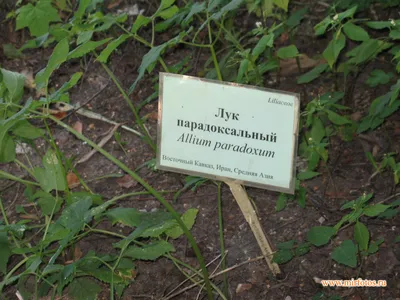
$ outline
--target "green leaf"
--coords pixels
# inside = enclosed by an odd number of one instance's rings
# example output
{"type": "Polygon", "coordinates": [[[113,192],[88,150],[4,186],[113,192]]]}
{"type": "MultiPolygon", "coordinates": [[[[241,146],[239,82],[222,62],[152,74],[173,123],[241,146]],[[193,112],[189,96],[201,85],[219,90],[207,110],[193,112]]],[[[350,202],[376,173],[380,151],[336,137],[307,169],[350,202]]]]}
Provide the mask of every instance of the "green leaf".
{"type": "Polygon", "coordinates": [[[11,250],[8,239],[7,232],[0,232],[0,272],[4,274],[6,274],[7,270],[7,265],[9,258],[11,255],[11,250]]]}
{"type": "Polygon", "coordinates": [[[371,241],[370,245],[368,249],[368,253],[371,254],[376,253],[379,249],[379,245],[383,243],[384,241],[384,239],[382,238],[376,241],[371,241]]]}
{"type": "Polygon", "coordinates": [[[374,205],[370,205],[364,208],[363,212],[365,216],[373,217],[378,215],[382,213],[387,209],[391,206],[390,205],[380,204],[376,204],[374,205]]]}
{"type": "Polygon", "coordinates": [[[20,49],[16,49],[14,45],[10,44],[3,44],[3,52],[6,57],[10,59],[24,58],[24,55],[20,49]]]}
{"type": "Polygon", "coordinates": [[[307,243],[302,243],[297,246],[295,250],[295,252],[296,256],[300,256],[304,255],[310,251],[310,244],[306,242],[307,243]]]}
{"type": "Polygon", "coordinates": [[[67,57],[68,60],[81,57],[86,54],[94,50],[98,47],[106,43],[112,39],[113,38],[108,38],[98,41],[89,41],[79,46],[70,52],[67,57]]]}
{"type": "Polygon", "coordinates": [[[322,73],[326,71],[328,67],[328,65],[329,64],[325,63],[317,66],[308,72],[302,75],[297,79],[297,83],[300,84],[308,83],[314,80],[319,77],[322,73]]]}
{"type": "Polygon", "coordinates": [[[28,139],[32,139],[32,140],[40,137],[44,135],[44,130],[35,127],[27,121],[25,120],[20,120],[15,126],[12,130],[13,134],[14,134],[20,137],[28,139]]]}
{"type": "Polygon", "coordinates": [[[333,227],[325,226],[316,226],[311,228],[307,234],[307,238],[309,242],[316,246],[321,246],[327,244],[331,238],[336,232],[336,231],[333,227]]]}
{"type": "Polygon", "coordinates": [[[113,225],[117,223],[117,222],[126,225],[133,227],[137,227],[139,226],[142,219],[143,213],[134,208],[127,208],[120,207],[113,209],[109,210],[104,214],[109,218],[113,225]]]}
{"type": "Polygon", "coordinates": [[[277,244],[277,248],[281,250],[289,250],[293,248],[295,243],[295,240],[289,240],[289,241],[277,244]]]}
{"type": "Polygon", "coordinates": [[[160,17],[165,20],[172,18],[175,14],[179,12],[179,8],[175,5],[172,6],[158,13],[157,16],[160,17]]]}
{"type": "Polygon", "coordinates": [[[358,221],[357,222],[354,227],[354,238],[357,242],[359,246],[359,249],[365,251],[368,249],[369,240],[370,236],[369,232],[366,226],[362,223],[358,221]]]}
{"type": "Polygon", "coordinates": [[[379,30],[382,29],[386,29],[384,28],[390,29],[392,25],[390,21],[368,21],[370,22],[366,22],[366,25],[371,28],[379,30]]]}
{"type": "Polygon", "coordinates": [[[396,29],[395,30],[391,30],[389,36],[391,38],[394,40],[399,40],[400,38],[400,30],[396,29]]]}
{"type": "Polygon", "coordinates": [[[370,87],[375,87],[379,85],[380,84],[387,84],[393,77],[393,73],[389,72],[390,73],[385,73],[384,71],[379,69],[374,69],[370,74],[366,82],[370,87]]]}
{"type": "Polygon", "coordinates": [[[351,22],[347,22],[343,27],[343,30],[347,37],[355,41],[365,41],[369,39],[370,38],[367,32],[361,27],[351,22]]]}
{"type": "Polygon", "coordinates": [[[84,15],[86,10],[90,4],[91,4],[92,0],[80,0],[79,2],[79,6],[77,10],[74,15],[75,19],[81,19],[84,15]]]}
{"type": "Polygon", "coordinates": [[[81,78],[83,74],[83,72],[77,72],[72,75],[70,80],[62,85],[61,88],[60,88],[49,96],[50,103],[51,102],[61,101],[63,96],[65,95],[68,90],[74,87],[81,78]]]}
{"type": "Polygon", "coordinates": [[[249,64],[250,63],[248,59],[246,58],[241,61],[237,76],[236,81],[237,82],[239,83],[242,82],[243,76],[247,73],[249,64]]]}
{"type": "Polygon", "coordinates": [[[316,25],[314,27],[315,34],[318,36],[324,34],[329,25],[333,22],[331,18],[329,16],[316,25]]]}
{"type": "Polygon", "coordinates": [[[108,58],[115,49],[129,38],[129,36],[128,34],[124,34],[120,36],[119,35],[118,39],[114,40],[108,44],[106,48],[101,52],[97,59],[97,61],[99,61],[105,63],[107,62],[108,58]]]}
{"type": "Polygon", "coordinates": [[[333,259],[337,262],[351,267],[354,268],[357,266],[357,248],[351,240],[346,240],[342,242],[340,246],[334,249],[331,255],[332,259],[333,259]]]}
{"type": "Polygon", "coordinates": [[[297,179],[302,180],[307,180],[315,177],[321,174],[319,172],[309,171],[305,171],[303,172],[302,172],[297,175],[297,179]]]}
{"type": "Polygon", "coordinates": [[[252,55],[255,60],[259,57],[259,55],[265,51],[266,47],[272,47],[273,45],[274,39],[274,35],[275,34],[271,33],[267,35],[265,35],[259,40],[257,44],[254,48],[252,52],[252,55]]]}
{"type": "Polygon", "coordinates": [[[350,123],[352,122],[348,119],[344,117],[339,115],[336,113],[332,111],[327,109],[326,111],[328,116],[329,120],[336,125],[352,124],[350,123]]]}
{"type": "Polygon", "coordinates": [[[42,160],[44,168],[40,168],[38,167],[34,168],[33,172],[37,180],[42,188],[45,192],[49,192],[54,189],[60,191],[66,190],[66,179],[64,169],[55,152],[51,149],[47,151],[42,160]]]}
{"type": "Polygon", "coordinates": [[[240,6],[244,1],[245,0],[233,0],[229,2],[217,12],[212,15],[211,18],[211,19],[216,20],[220,19],[222,16],[224,14],[230,11],[238,9],[240,6]]]}
{"type": "Polygon", "coordinates": [[[278,264],[282,264],[286,263],[292,259],[293,258],[293,254],[292,250],[280,250],[276,252],[275,251],[273,258],[273,262],[277,263],[278,264]]]}
{"type": "Polygon", "coordinates": [[[312,141],[314,144],[319,144],[325,136],[326,134],[325,128],[320,118],[315,116],[313,119],[311,131],[311,135],[312,141]]]}
{"type": "Polygon", "coordinates": [[[388,45],[388,44],[378,40],[374,39],[369,39],[361,44],[361,45],[354,49],[356,51],[354,55],[355,56],[355,60],[354,60],[356,64],[360,64],[375,57],[378,53],[384,50],[388,45]]]}
{"type": "Polygon", "coordinates": [[[397,236],[395,239],[395,243],[400,243],[400,236],[397,236]]]}
{"type": "Polygon", "coordinates": [[[80,278],[76,278],[69,284],[68,289],[68,294],[72,299],[79,300],[95,300],[97,299],[97,295],[102,291],[102,289],[98,284],[86,277],[78,277],[80,278]]]}
{"type": "Polygon", "coordinates": [[[169,243],[165,241],[157,241],[159,242],[154,242],[148,245],[147,245],[140,247],[133,246],[128,248],[123,254],[124,257],[129,257],[133,259],[140,260],[154,260],[170,252],[174,252],[175,248],[169,243]]]}
{"type": "MultiPolygon", "coordinates": [[[[191,208],[186,211],[181,217],[181,218],[183,222],[189,230],[193,227],[198,211],[198,209],[191,208]]],[[[179,237],[184,233],[181,227],[176,223],[176,225],[165,232],[167,236],[171,237],[171,238],[175,239],[179,237]]],[[[175,219],[174,222],[176,222],[175,219]]]]}
{"type": "Polygon", "coordinates": [[[341,51],[345,46],[346,40],[344,35],[340,32],[334,34],[334,38],[332,39],[323,53],[323,57],[325,58],[329,65],[331,69],[332,69],[341,51]]]}
{"type": "Polygon", "coordinates": [[[276,203],[275,210],[277,212],[278,212],[282,210],[286,207],[287,203],[287,199],[288,199],[286,194],[281,192],[276,203]]]}
{"type": "Polygon", "coordinates": [[[357,9],[357,5],[343,12],[338,14],[337,17],[338,15],[338,20],[341,21],[346,18],[348,18],[353,17],[353,16],[357,9]]]}
{"type": "Polygon", "coordinates": [[[138,16],[133,25],[132,26],[131,32],[135,34],[136,34],[139,29],[143,26],[145,26],[149,23],[151,22],[151,18],[143,16],[144,15],[138,15],[138,16]]]}
{"type": "Polygon", "coordinates": [[[42,88],[46,86],[49,79],[54,70],[56,70],[61,64],[67,60],[67,56],[69,51],[69,43],[67,38],[65,38],[58,43],[54,49],[52,54],[45,69],[42,70],[36,75],[35,80],[38,89],[42,88]]]}
{"type": "Polygon", "coordinates": [[[192,17],[196,14],[197,14],[204,11],[206,8],[206,2],[194,2],[192,5],[190,10],[186,17],[183,21],[182,24],[187,25],[192,17]]]}
{"type": "Polygon", "coordinates": [[[277,56],[282,59],[292,58],[297,56],[299,54],[298,50],[295,45],[291,45],[289,46],[280,48],[277,52],[277,56]]]}
{"type": "Polygon", "coordinates": [[[138,82],[142,79],[144,75],[146,70],[150,70],[154,64],[159,58],[161,54],[167,47],[171,45],[175,45],[186,33],[181,33],[181,34],[174,38],[158,46],[152,48],[148,53],[144,55],[140,66],[139,68],[139,72],[138,76],[135,81],[131,86],[129,89],[129,94],[131,94],[135,88],[138,82]]]}
{"type": "Polygon", "coordinates": [[[93,35],[93,31],[89,30],[90,31],[84,31],[79,34],[77,38],[76,43],[78,45],[80,45],[87,42],[91,39],[93,35]]]}
{"type": "Polygon", "coordinates": [[[25,76],[19,73],[10,71],[4,69],[0,69],[3,78],[2,79],[8,92],[6,96],[7,102],[9,102],[18,103],[22,97],[24,90],[24,88],[25,76]]]}
{"type": "Polygon", "coordinates": [[[291,14],[289,18],[286,20],[286,24],[289,28],[293,28],[297,27],[305,16],[308,11],[308,7],[304,7],[304,8],[297,10],[291,14]]]}
{"type": "Polygon", "coordinates": [[[52,7],[50,0],[41,0],[36,3],[36,7],[29,3],[16,11],[18,15],[16,19],[16,30],[26,27],[28,27],[31,35],[37,37],[43,35],[49,31],[49,24],[52,22],[56,22],[61,21],[56,9],[52,7]]]}
{"type": "Polygon", "coordinates": [[[277,6],[281,8],[286,12],[288,11],[288,6],[289,0],[273,0],[273,3],[277,6]]]}
{"type": "Polygon", "coordinates": [[[53,213],[57,213],[59,210],[61,206],[62,202],[60,198],[58,197],[57,199],[50,194],[42,191],[38,191],[35,195],[35,199],[37,197],[39,198],[37,202],[40,207],[42,211],[43,215],[50,215],[53,213]]]}

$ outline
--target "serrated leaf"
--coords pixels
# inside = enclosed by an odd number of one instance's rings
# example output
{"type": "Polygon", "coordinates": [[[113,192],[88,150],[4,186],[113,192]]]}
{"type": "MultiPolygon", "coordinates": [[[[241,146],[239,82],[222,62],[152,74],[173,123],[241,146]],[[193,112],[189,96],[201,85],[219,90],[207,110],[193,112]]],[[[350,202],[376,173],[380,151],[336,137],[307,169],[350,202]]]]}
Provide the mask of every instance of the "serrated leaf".
{"type": "Polygon", "coordinates": [[[326,63],[319,65],[314,68],[308,72],[302,75],[298,78],[297,83],[300,84],[308,83],[316,79],[317,78],[324,72],[328,69],[328,64],[326,63]]]}
{"type": "Polygon", "coordinates": [[[361,27],[351,22],[347,22],[343,27],[343,30],[347,37],[355,41],[365,41],[369,39],[370,38],[367,32],[361,27]]]}
{"type": "Polygon", "coordinates": [[[37,89],[40,89],[46,86],[49,79],[54,70],[58,69],[61,64],[67,60],[67,56],[69,51],[69,43],[67,38],[65,38],[58,43],[54,49],[52,54],[45,69],[42,70],[36,75],[35,80],[37,87],[37,89]]]}
{"type": "Polygon", "coordinates": [[[297,56],[299,53],[297,48],[295,45],[291,45],[289,46],[280,48],[277,52],[277,56],[282,59],[292,58],[297,56]]]}
{"type": "Polygon", "coordinates": [[[82,57],[84,55],[94,50],[98,47],[106,43],[112,39],[113,38],[108,38],[98,41],[89,41],[79,46],[73,50],[69,53],[67,58],[68,60],[70,59],[82,57]]]}
{"type": "Polygon", "coordinates": [[[334,34],[334,38],[330,41],[327,47],[324,51],[323,53],[323,57],[325,58],[329,65],[331,69],[332,69],[341,51],[344,47],[346,42],[345,36],[340,32],[339,31],[339,35],[336,33],[334,34]]]}
{"type": "Polygon", "coordinates": [[[19,73],[10,71],[4,69],[0,69],[3,78],[2,79],[8,92],[6,96],[6,100],[9,102],[18,103],[22,97],[24,90],[24,88],[25,76],[19,73]]]}
{"type": "Polygon", "coordinates": [[[366,82],[370,87],[375,87],[379,85],[380,84],[386,84],[390,81],[393,76],[393,73],[389,72],[390,73],[385,73],[384,71],[379,69],[374,69],[370,74],[366,82]]]}
{"type": "Polygon", "coordinates": [[[351,240],[346,240],[342,242],[340,246],[334,249],[331,255],[332,259],[333,259],[337,262],[351,267],[354,268],[357,266],[357,248],[351,240]]]}
{"type": "Polygon", "coordinates": [[[42,161],[44,168],[40,168],[38,167],[34,168],[33,172],[42,189],[46,192],[50,192],[51,190],[55,190],[62,191],[66,189],[65,176],[64,169],[56,154],[53,150],[48,150],[44,156],[42,161]]]}
{"type": "Polygon", "coordinates": [[[280,8],[282,8],[286,13],[288,10],[288,6],[289,0],[273,0],[273,3],[280,8]]]}
{"type": "Polygon", "coordinates": [[[69,284],[68,289],[68,294],[72,299],[79,300],[95,300],[97,299],[97,295],[102,291],[102,288],[92,280],[88,278],[84,277],[79,277],[77,278],[76,278],[69,284]]]}
{"type": "Polygon", "coordinates": [[[79,34],[77,38],[76,44],[79,45],[80,45],[87,42],[91,39],[93,35],[93,31],[91,30],[87,31],[84,31],[79,34]]]}
{"type": "Polygon", "coordinates": [[[309,242],[316,246],[321,246],[327,244],[331,238],[336,232],[336,231],[333,227],[325,226],[315,226],[310,229],[307,234],[307,238],[309,242]]]}
{"type": "Polygon", "coordinates": [[[175,248],[169,243],[165,241],[159,241],[140,247],[132,246],[127,248],[127,249],[123,254],[124,257],[129,257],[133,259],[140,260],[154,260],[170,252],[174,252],[175,248]]]}
{"type": "MultiPolygon", "coordinates": [[[[186,211],[181,217],[181,218],[183,222],[189,230],[193,227],[198,211],[198,209],[192,208],[186,211]]],[[[166,231],[166,235],[174,239],[178,238],[180,236],[184,233],[181,227],[176,223],[176,225],[172,228],[166,231]]],[[[174,222],[176,222],[175,219],[174,222]]]]}
{"type": "Polygon", "coordinates": [[[280,250],[276,252],[275,251],[273,258],[273,262],[274,262],[278,264],[283,264],[289,261],[293,258],[293,254],[292,250],[280,250]]]}
{"type": "Polygon", "coordinates": [[[11,255],[12,254],[8,239],[7,233],[5,232],[0,232],[0,272],[4,274],[6,274],[7,270],[7,265],[9,258],[11,255]]]}
{"type": "Polygon", "coordinates": [[[303,172],[302,172],[297,175],[297,179],[302,180],[307,180],[315,177],[321,174],[319,172],[309,171],[305,171],[303,172]]]}
{"type": "Polygon", "coordinates": [[[333,124],[338,125],[351,124],[351,121],[348,119],[342,116],[341,116],[334,112],[330,110],[326,110],[329,119],[333,124]]]}
{"type": "Polygon", "coordinates": [[[365,252],[368,248],[369,240],[370,235],[368,230],[366,226],[362,223],[358,221],[357,221],[354,227],[354,238],[358,244],[360,250],[365,250],[365,252]]]}
{"type": "Polygon", "coordinates": [[[50,22],[56,22],[61,21],[56,9],[52,7],[50,0],[41,0],[34,6],[29,3],[17,10],[16,27],[16,31],[28,26],[31,35],[37,37],[42,35],[48,32],[50,22]]]}
{"type": "Polygon", "coordinates": [[[281,192],[276,203],[275,210],[277,212],[278,212],[284,209],[285,208],[287,203],[287,199],[288,199],[286,194],[282,193],[281,192]]]}
{"type": "Polygon", "coordinates": [[[115,49],[129,38],[129,36],[128,34],[124,34],[120,36],[119,35],[118,39],[114,40],[108,44],[106,48],[101,52],[97,59],[97,61],[99,61],[105,63],[107,62],[108,58],[115,49]]]}
{"type": "Polygon", "coordinates": [[[252,55],[255,60],[259,57],[259,55],[265,51],[266,47],[272,47],[273,45],[274,39],[274,35],[275,34],[271,33],[267,35],[265,35],[259,40],[257,44],[254,48],[252,52],[252,55]]]}
{"type": "Polygon", "coordinates": [[[376,204],[374,205],[370,205],[364,208],[363,212],[365,216],[373,217],[378,215],[382,213],[387,209],[391,206],[390,205],[380,204],[376,204]]]}

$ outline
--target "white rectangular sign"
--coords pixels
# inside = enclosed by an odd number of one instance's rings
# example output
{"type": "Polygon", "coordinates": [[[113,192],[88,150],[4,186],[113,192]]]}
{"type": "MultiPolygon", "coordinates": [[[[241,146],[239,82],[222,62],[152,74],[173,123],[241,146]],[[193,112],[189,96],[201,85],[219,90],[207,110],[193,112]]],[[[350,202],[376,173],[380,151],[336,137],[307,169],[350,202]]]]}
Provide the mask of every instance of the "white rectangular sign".
{"type": "Polygon", "coordinates": [[[299,94],[290,93],[231,83],[220,82],[182,75],[161,73],[158,119],[158,137],[157,168],[159,169],[219,180],[230,179],[246,185],[294,194],[295,186],[295,158],[297,150],[298,123],[299,117],[299,94]]]}

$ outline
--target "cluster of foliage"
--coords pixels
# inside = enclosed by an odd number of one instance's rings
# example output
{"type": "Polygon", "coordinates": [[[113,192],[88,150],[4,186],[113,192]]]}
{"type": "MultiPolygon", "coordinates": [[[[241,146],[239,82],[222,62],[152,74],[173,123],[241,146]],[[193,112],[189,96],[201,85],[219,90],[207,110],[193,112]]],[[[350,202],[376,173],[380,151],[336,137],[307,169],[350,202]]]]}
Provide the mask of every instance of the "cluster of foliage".
{"type": "MultiPolygon", "coordinates": [[[[144,141],[155,150],[156,146],[144,125],[145,119],[139,115],[140,108],[158,97],[158,88],[156,83],[154,93],[135,107],[128,97],[147,73],[153,73],[159,63],[163,71],[184,74],[192,70],[190,58],[186,57],[176,65],[168,66],[163,58],[168,50],[178,45],[208,49],[210,56],[199,73],[207,78],[263,86],[267,72],[280,72],[281,60],[294,59],[301,73],[300,53],[295,44],[298,27],[308,12],[307,8],[288,13],[289,0],[212,0],[204,2],[184,1],[181,7],[173,0],[163,0],[152,15],[139,15],[133,19],[125,14],[104,14],[103,0],[41,0],[23,1],[16,2],[16,9],[8,14],[8,20],[15,19],[16,30],[28,30],[32,38],[18,49],[11,45],[3,45],[4,52],[9,57],[22,58],[25,51],[42,47],[55,47],[46,67],[35,75],[35,87],[41,96],[37,99],[29,98],[22,104],[25,76],[2,68],[0,75],[0,163],[15,163],[24,168],[33,181],[22,179],[1,171],[0,176],[26,185],[25,196],[37,209],[41,216],[39,225],[30,220],[22,220],[15,224],[9,224],[2,204],[3,223],[0,227],[0,272],[4,274],[0,289],[13,284],[26,296],[61,295],[66,292],[75,299],[92,299],[100,292],[100,286],[88,278],[92,277],[111,286],[111,298],[122,295],[124,289],[136,276],[134,261],[141,259],[153,260],[164,255],[178,263],[170,254],[175,248],[166,240],[186,234],[197,255],[210,296],[210,286],[202,257],[189,231],[194,222],[198,210],[190,209],[180,217],[162,196],[120,161],[102,149],[96,149],[140,183],[165,206],[168,212],[145,213],[126,208],[112,208],[120,197],[105,201],[101,197],[90,192],[71,192],[66,181],[66,172],[75,172],[72,161],[66,158],[54,142],[46,122],[49,118],[93,147],[95,144],[47,112],[51,104],[59,102],[69,103],[68,91],[82,79],[83,72],[76,73],[57,90],[49,85],[52,75],[63,64],[92,54],[116,85],[131,109],[144,141]],[[149,49],[142,59],[136,79],[126,93],[107,65],[113,53],[128,41],[136,41],[149,49]],[[93,232],[118,237],[120,241],[112,245],[116,254],[103,254],[92,251],[81,257],[74,257],[74,245],[93,232]],[[34,139],[45,139],[51,147],[43,156],[43,167],[26,166],[16,158],[16,144],[27,143],[35,148],[34,139]],[[235,15],[246,1],[248,13],[254,13],[262,19],[253,30],[241,31],[235,22],[235,15]],[[131,227],[133,231],[127,236],[96,228],[105,220],[131,227]],[[168,30],[173,37],[161,44],[156,44],[156,35],[168,30]],[[275,46],[282,35],[288,35],[290,44],[279,48],[275,46]],[[8,263],[14,255],[17,262],[12,268],[8,263]],[[47,130],[33,126],[41,121],[47,130]]],[[[400,20],[376,21],[355,18],[374,1],[337,1],[322,21],[314,27],[315,36],[328,35],[331,39],[322,55],[325,62],[298,77],[297,84],[303,85],[324,76],[343,78],[343,86],[309,101],[301,115],[301,132],[299,153],[307,162],[307,167],[297,175],[296,195],[280,194],[276,207],[277,212],[284,209],[289,201],[296,200],[301,207],[306,208],[307,194],[304,181],[319,175],[317,168],[329,159],[329,138],[337,134],[345,141],[351,140],[354,135],[377,128],[400,107],[400,79],[392,85],[389,92],[376,98],[372,103],[367,116],[357,123],[344,114],[350,108],[340,103],[346,96],[345,89],[349,76],[357,76],[367,64],[381,55],[391,55],[396,65],[393,72],[400,72],[400,48],[396,43],[400,36],[400,20]],[[345,47],[350,43],[356,47],[345,47]]],[[[312,245],[319,247],[325,245],[345,226],[354,225],[354,240],[343,241],[332,253],[332,259],[347,266],[357,267],[357,258],[373,254],[379,249],[382,239],[372,241],[367,227],[360,219],[373,217],[390,218],[399,212],[399,202],[368,204],[373,194],[369,194],[344,204],[342,210],[352,209],[334,226],[320,226],[311,228],[305,242],[290,241],[278,245],[275,261],[281,264],[310,251],[312,245]]],[[[393,82],[394,73],[374,69],[365,83],[372,87],[393,82]]],[[[374,166],[380,171],[391,169],[398,185],[400,168],[393,155],[388,154],[379,165],[372,159],[374,166]]],[[[205,179],[188,177],[184,189],[204,183],[205,179]]],[[[18,214],[27,214],[23,207],[17,207],[18,214]]],[[[385,5],[397,7],[395,1],[386,1],[385,5]]],[[[116,139],[121,146],[120,137],[116,134],[116,139]]]]}

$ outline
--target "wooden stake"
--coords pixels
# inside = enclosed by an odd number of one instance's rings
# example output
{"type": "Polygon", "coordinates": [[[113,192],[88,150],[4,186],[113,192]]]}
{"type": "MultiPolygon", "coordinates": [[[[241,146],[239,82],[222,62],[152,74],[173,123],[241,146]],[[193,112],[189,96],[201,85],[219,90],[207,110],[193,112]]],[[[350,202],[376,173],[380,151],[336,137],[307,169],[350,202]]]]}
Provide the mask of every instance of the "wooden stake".
{"type": "Polygon", "coordinates": [[[230,187],[231,191],[243,214],[246,220],[249,224],[254,235],[264,256],[269,268],[274,275],[275,276],[281,273],[279,266],[276,263],[272,262],[273,253],[272,249],[264,232],[262,228],[257,215],[250,201],[246,192],[243,187],[239,184],[235,182],[231,181],[224,181],[230,187]]]}

